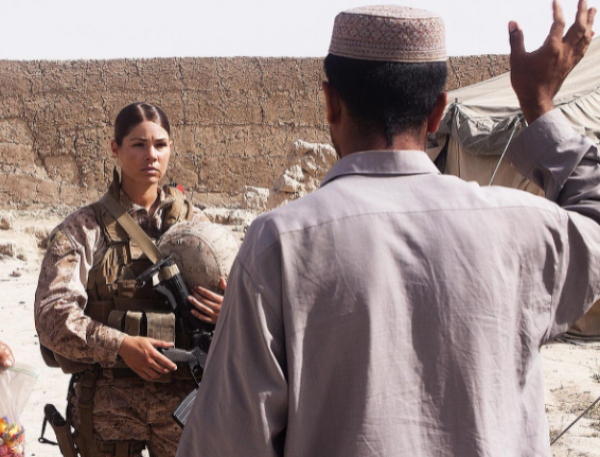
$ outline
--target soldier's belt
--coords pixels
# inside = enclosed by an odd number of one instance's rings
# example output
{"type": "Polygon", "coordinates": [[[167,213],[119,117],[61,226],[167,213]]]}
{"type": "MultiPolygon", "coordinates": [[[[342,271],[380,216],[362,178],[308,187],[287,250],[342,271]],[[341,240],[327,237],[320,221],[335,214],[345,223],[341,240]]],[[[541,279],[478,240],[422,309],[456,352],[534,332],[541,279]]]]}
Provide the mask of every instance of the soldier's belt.
{"type": "MultiPolygon", "coordinates": [[[[124,379],[137,378],[145,382],[149,382],[142,379],[139,375],[129,368],[101,368],[98,373],[98,379],[103,379],[107,380],[114,379],[124,379]]],[[[178,369],[175,371],[170,373],[172,380],[192,380],[193,378],[188,365],[183,363],[178,363],[178,369]]]]}

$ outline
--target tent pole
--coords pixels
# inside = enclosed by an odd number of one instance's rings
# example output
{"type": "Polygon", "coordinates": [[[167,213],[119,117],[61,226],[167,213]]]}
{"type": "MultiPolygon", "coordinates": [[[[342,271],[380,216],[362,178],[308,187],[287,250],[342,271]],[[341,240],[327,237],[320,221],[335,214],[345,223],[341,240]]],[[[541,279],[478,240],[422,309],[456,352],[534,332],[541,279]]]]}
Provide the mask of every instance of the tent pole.
{"type": "Polygon", "coordinates": [[[506,153],[511,142],[518,127],[519,123],[517,117],[517,121],[516,121],[512,132],[507,143],[495,168],[491,178],[488,185],[491,186],[495,178],[497,173],[506,153]]]}

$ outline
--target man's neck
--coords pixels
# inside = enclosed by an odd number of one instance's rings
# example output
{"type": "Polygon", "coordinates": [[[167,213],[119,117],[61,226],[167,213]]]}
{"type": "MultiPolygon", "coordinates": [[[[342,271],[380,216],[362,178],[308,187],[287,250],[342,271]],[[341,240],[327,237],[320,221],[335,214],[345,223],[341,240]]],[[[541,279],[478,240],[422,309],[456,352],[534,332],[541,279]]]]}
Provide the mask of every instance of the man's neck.
{"type": "Polygon", "coordinates": [[[383,135],[356,135],[351,138],[347,138],[339,145],[340,152],[342,157],[358,152],[375,150],[382,151],[405,150],[415,150],[424,151],[426,142],[426,138],[424,134],[417,134],[413,132],[395,135],[391,144],[389,144],[383,135]]]}

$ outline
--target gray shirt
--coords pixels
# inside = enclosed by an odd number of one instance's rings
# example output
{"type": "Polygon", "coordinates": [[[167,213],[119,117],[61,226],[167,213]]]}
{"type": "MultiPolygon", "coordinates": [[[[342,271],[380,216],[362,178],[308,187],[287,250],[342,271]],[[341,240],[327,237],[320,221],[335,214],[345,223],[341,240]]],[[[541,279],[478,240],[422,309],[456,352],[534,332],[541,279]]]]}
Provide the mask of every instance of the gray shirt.
{"type": "Polygon", "coordinates": [[[360,152],[342,159],[332,169],[317,192],[260,217],[252,224],[232,271],[204,379],[179,447],[179,457],[210,456],[366,457],[371,456],[550,456],[548,430],[545,414],[540,346],[569,327],[599,296],[600,227],[600,173],[598,149],[587,139],[575,133],[556,110],[535,121],[511,146],[510,159],[518,169],[546,189],[548,200],[507,188],[485,187],[440,174],[422,151],[360,152]]]}

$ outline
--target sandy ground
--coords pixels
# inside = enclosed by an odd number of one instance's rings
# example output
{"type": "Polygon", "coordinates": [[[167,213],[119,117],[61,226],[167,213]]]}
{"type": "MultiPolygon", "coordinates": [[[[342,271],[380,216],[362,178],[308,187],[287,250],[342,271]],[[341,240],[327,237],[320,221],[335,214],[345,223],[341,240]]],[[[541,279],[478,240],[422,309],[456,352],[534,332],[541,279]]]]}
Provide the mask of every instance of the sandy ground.
{"type": "MultiPolygon", "coordinates": [[[[27,405],[20,418],[26,430],[26,455],[40,457],[60,457],[57,447],[38,443],[43,420],[43,408],[46,403],[53,403],[61,413],[65,411],[68,379],[60,370],[46,367],[39,352],[39,344],[33,321],[33,303],[42,251],[37,245],[53,226],[61,220],[63,215],[51,213],[21,213],[14,213],[16,217],[11,229],[0,231],[0,245],[14,243],[16,247],[14,254],[0,256],[0,339],[10,344],[18,362],[34,366],[39,370],[40,375],[27,405]]],[[[544,360],[546,407],[549,420],[551,437],[555,437],[595,400],[600,396],[600,343],[577,345],[566,343],[556,343],[544,347],[542,351],[544,360]]],[[[597,405],[562,437],[552,448],[554,457],[600,456],[600,405],[597,405]]],[[[45,436],[54,440],[53,432],[49,429],[45,436]]]]}

